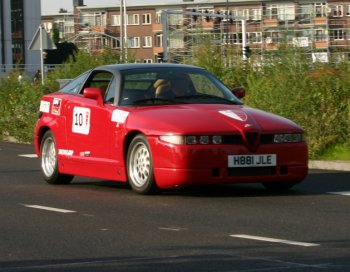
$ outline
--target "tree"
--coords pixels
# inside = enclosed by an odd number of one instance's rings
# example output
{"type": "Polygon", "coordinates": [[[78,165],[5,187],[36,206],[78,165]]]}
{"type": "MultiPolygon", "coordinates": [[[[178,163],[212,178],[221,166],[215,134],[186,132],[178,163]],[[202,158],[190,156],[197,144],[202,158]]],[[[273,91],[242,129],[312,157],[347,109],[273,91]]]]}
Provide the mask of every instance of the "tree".
{"type": "Polygon", "coordinates": [[[55,50],[47,50],[47,56],[45,60],[45,64],[61,64],[65,62],[77,52],[77,48],[75,44],[66,42],[58,43],[55,42],[57,49],[55,50]]]}
{"type": "Polygon", "coordinates": [[[58,42],[59,44],[60,38],[60,32],[58,27],[56,23],[54,25],[53,23],[52,34],[52,39],[56,46],[57,46],[58,42]]]}

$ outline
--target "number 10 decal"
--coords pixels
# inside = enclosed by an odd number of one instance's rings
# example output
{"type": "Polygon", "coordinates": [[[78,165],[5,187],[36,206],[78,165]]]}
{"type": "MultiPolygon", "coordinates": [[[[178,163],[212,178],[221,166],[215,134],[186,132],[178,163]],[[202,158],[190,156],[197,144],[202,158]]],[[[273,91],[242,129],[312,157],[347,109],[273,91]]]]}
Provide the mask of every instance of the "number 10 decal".
{"type": "Polygon", "coordinates": [[[89,108],[75,107],[74,108],[73,113],[72,132],[82,134],[88,135],[89,134],[90,126],[90,116],[91,116],[89,108]]]}

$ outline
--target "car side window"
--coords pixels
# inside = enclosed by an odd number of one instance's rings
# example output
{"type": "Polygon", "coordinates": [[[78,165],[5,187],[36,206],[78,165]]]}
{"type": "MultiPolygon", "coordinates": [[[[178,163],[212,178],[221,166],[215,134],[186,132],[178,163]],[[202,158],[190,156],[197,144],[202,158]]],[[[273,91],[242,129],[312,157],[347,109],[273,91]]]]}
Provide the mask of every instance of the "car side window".
{"type": "Polygon", "coordinates": [[[86,82],[84,86],[84,88],[99,88],[104,92],[106,91],[108,86],[110,82],[113,77],[113,74],[109,72],[103,71],[96,71],[92,73],[86,82]]]}
{"type": "Polygon", "coordinates": [[[107,71],[94,71],[87,80],[80,94],[83,94],[83,90],[86,88],[96,88],[100,89],[103,98],[107,97],[106,96],[107,90],[109,86],[113,80],[114,77],[112,73],[107,71]]]}
{"type": "Polygon", "coordinates": [[[114,76],[111,80],[106,92],[104,98],[105,103],[109,104],[113,104],[115,100],[116,86],[116,80],[114,76]]]}
{"type": "Polygon", "coordinates": [[[84,82],[85,81],[89,74],[89,72],[87,72],[70,81],[62,87],[59,91],[60,92],[74,94],[78,94],[81,90],[81,88],[84,82]]]}

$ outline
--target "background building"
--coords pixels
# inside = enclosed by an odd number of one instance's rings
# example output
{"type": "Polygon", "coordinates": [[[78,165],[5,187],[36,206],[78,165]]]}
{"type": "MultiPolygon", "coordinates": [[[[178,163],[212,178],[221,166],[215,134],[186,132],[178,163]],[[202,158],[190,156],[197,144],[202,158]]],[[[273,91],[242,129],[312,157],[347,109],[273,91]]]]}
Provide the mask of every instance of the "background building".
{"type": "Polygon", "coordinates": [[[1,73],[7,72],[17,67],[22,69],[26,69],[29,74],[33,73],[36,69],[40,68],[40,52],[27,50],[28,47],[37,29],[41,22],[41,16],[40,12],[41,8],[40,0],[0,0],[0,67],[1,73]]]}
{"type": "Polygon", "coordinates": [[[74,1],[74,13],[59,17],[53,15],[50,22],[60,24],[61,36],[63,40],[74,42],[78,47],[91,51],[101,50],[106,47],[116,50],[125,50],[140,62],[157,62],[162,59],[163,45],[163,35],[167,35],[169,53],[179,60],[191,55],[192,47],[203,41],[203,37],[211,38],[218,46],[230,46],[242,51],[242,19],[216,18],[209,16],[215,14],[244,18],[247,26],[247,42],[252,54],[259,55],[272,52],[285,43],[299,47],[315,59],[327,61],[331,54],[336,55],[340,58],[348,58],[350,51],[350,1],[342,0],[238,0],[184,1],[182,3],[126,5],[126,14],[121,12],[121,7],[117,4],[113,6],[84,6],[83,0],[74,1]],[[167,17],[168,28],[164,34],[161,19],[162,10],[201,12],[203,16],[194,16],[182,14],[172,14],[167,17]],[[70,30],[74,20],[74,33],[70,30]]]}

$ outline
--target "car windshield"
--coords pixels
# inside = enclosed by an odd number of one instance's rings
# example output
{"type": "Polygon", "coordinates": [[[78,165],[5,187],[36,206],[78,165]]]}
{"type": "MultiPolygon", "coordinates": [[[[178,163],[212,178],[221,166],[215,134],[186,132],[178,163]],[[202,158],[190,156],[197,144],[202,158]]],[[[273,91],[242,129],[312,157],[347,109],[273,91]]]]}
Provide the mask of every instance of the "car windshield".
{"type": "Polygon", "coordinates": [[[230,90],[221,82],[206,70],[196,68],[172,67],[158,68],[146,68],[126,70],[122,71],[122,80],[120,98],[120,105],[133,106],[138,106],[160,104],[243,104],[240,100],[234,96],[230,90]]]}

